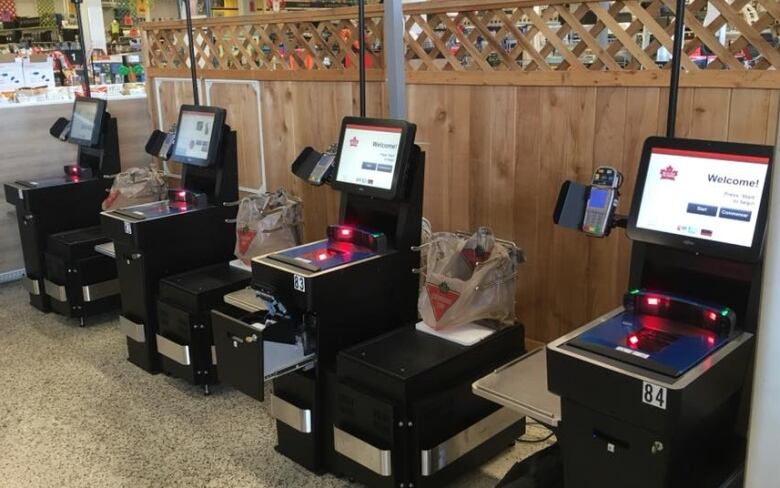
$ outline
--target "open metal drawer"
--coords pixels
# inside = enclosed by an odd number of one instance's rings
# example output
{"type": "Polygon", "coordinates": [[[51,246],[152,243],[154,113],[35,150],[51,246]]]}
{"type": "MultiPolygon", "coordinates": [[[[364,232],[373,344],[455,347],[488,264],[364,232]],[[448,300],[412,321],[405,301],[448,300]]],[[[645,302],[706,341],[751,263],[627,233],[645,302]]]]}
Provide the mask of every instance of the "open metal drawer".
{"type": "Polygon", "coordinates": [[[216,310],[212,310],[212,326],[220,381],[227,384],[260,401],[264,400],[264,383],[288,373],[313,366],[316,361],[316,353],[308,351],[305,345],[307,339],[301,334],[292,333],[288,340],[282,341],[278,338],[280,334],[275,333],[269,334],[271,326],[266,326],[263,313],[251,313],[238,317],[232,316],[216,310]]]}

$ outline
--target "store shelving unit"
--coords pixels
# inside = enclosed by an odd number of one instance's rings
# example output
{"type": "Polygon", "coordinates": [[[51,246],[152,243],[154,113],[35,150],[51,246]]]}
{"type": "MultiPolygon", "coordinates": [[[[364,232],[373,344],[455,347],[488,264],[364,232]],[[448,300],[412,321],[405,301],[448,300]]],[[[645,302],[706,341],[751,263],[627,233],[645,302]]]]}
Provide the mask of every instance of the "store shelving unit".
{"type": "Polygon", "coordinates": [[[239,15],[239,9],[238,0],[213,0],[211,8],[212,16],[217,17],[228,17],[235,16],[239,15]]]}

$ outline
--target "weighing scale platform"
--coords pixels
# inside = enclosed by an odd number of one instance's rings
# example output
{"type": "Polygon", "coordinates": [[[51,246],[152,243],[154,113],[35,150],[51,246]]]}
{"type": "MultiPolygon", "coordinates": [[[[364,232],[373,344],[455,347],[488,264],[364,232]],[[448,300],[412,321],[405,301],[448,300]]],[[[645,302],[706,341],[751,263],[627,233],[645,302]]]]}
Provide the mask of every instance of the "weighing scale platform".
{"type": "Polygon", "coordinates": [[[167,277],[160,281],[160,298],[182,307],[193,313],[200,312],[208,312],[214,305],[223,301],[225,295],[248,286],[251,279],[251,273],[236,269],[224,263],[220,263],[167,277]]]}
{"type": "Polygon", "coordinates": [[[333,431],[339,471],[368,486],[386,488],[403,485],[421,488],[447,486],[458,476],[491,458],[525,432],[525,421],[521,415],[472,394],[471,385],[473,381],[523,352],[524,330],[519,324],[497,331],[471,346],[464,346],[407,326],[344,350],[339,355],[336,369],[338,380],[333,431]]]}
{"type": "Polygon", "coordinates": [[[110,241],[100,226],[94,226],[51,235],[47,241],[47,251],[57,255],[67,260],[73,260],[93,256],[96,251],[96,247],[101,245],[106,244],[110,241]]]}

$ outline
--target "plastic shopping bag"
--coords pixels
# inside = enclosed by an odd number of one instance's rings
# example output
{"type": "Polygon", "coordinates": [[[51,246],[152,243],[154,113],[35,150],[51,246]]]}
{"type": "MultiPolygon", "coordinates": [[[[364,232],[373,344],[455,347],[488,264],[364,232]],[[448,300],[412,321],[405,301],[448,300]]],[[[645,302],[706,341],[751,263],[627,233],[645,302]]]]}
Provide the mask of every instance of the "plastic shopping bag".
{"type": "Polygon", "coordinates": [[[300,200],[288,194],[283,188],[272,193],[265,193],[244,198],[240,202],[236,220],[236,238],[235,256],[248,265],[252,258],[268,253],[298,245],[300,241],[300,227],[302,223],[302,206],[300,200]]]}
{"type": "Polygon", "coordinates": [[[149,168],[132,168],[117,175],[108,196],[102,203],[103,210],[113,210],[163,200],[167,197],[168,188],[162,172],[151,167],[149,168]]]}
{"type": "Polygon", "coordinates": [[[496,239],[489,228],[482,227],[472,236],[452,233],[434,233],[428,245],[426,263],[424,271],[425,281],[418,303],[418,309],[423,320],[430,327],[438,330],[481,320],[488,320],[507,325],[514,323],[514,316],[517,266],[524,261],[522,251],[512,244],[496,239]]]}

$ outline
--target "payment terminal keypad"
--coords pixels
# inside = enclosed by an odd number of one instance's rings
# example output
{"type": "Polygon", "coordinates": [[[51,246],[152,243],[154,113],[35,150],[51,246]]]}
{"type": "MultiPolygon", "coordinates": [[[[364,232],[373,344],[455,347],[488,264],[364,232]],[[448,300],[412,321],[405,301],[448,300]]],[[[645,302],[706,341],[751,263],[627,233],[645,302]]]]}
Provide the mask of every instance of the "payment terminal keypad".
{"type": "Polygon", "coordinates": [[[597,237],[603,237],[609,233],[609,229],[611,217],[617,205],[617,201],[619,197],[618,190],[622,182],[622,174],[614,168],[606,166],[600,166],[594,173],[582,225],[582,231],[589,235],[597,237]]]}
{"type": "Polygon", "coordinates": [[[582,230],[586,233],[596,236],[602,236],[606,233],[609,220],[610,214],[613,209],[613,204],[615,196],[613,189],[603,188],[593,186],[591,188],[584,217],[582,230]]]}

